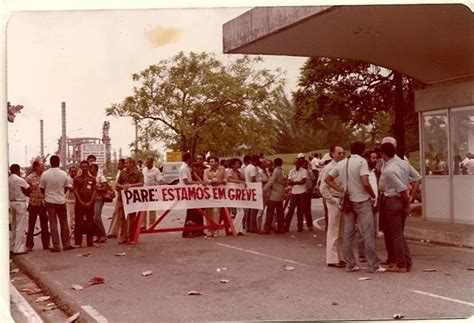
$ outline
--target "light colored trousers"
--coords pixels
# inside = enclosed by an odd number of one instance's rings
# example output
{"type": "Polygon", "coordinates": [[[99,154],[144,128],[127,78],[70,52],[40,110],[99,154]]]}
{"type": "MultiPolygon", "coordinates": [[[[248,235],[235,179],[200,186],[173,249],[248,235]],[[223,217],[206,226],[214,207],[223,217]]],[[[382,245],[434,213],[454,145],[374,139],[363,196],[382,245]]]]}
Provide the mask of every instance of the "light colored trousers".
{"type": "Polygon", "coordinates": [[[69,227],[69,232],[72,233],[74,232],[75,222],[75,209],[74,211],[75,206],[75,202],[73,201],[66,201],[67,215],[67,220],[69,227]]]}
{"type": "Polygon", "coordinates": [[[117,198],[116,202],[112,217],[109,227],[108,231],[108,235],[118,237],[119,230],[119,226],[118,215],[119,217],[118,211],[119,203],[117,198]]]}
{"type": "Polygon", "coordinates": [[[10,201],[10,207],[12,218],[11,250],[14,253],[19,253],[26,252],[26,237],[25,233],[27,230],[28,217],[26,209],[27,209],[26,202],[24,201],[10,201]]]}
{"type": "Polygon", "coordinates": [[[234,226],[236,233],[243,233],[244,231],[243,225],[244,211],[242,208],[238,208],[236,209],[236,213],[233,223],[234,221],[234,226]]]}
{"type": "Polygon", "coordinates": [[[343,225],[340,211],[337,204],[326,203],[328,208],[328,224],[326,240],[326,264],[336,264],[344,259],[342,246],[343,244],[343,225]]]}

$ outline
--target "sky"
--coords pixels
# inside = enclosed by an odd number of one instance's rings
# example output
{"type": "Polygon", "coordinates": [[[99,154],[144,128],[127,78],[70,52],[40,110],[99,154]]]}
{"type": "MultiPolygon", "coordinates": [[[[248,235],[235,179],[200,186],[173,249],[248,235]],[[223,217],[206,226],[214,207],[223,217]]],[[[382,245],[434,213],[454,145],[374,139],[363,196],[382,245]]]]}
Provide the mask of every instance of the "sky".
{"type": "MultiPolygon", "coordinates": [[[[134,139],[135,131],[128,117],[106,117],[105,109],[114,103],[118,103],[131,94],[134,84],[131,75],[172,56],[181,51],[207,52],[214,53],[220,59],[228,59],[222,52],[222,25],[251,8],[202,8],[198,9],[123,10],[22,12],[13,16],[7,25],[7,98],[13,104],[20,104],[25,107],[12,124],[8,123],[9,149],[9,164],[17,163],[23,166],[40,153],[40,120],[44,119],[44,154],[53,154],[57,149],[57,141],[61,135],[61,102],[66,102],[67,118],[66,125],[68,137],[102,137],[102,125],[105,120],[110,121],[110,134],[113,154],[121,149],[124,156],[129,154],[129,145],[134,139]]],[[[306,58],[281,56],[264,56],[262,67],[286,70],[288,82],[286,90],[288,94],[295,89],[299,71],[306,58]]],[[[154,147],[162,152],[163,146],[158,144],[154,147]]],[[[240,55],[229,55],[231,60],[240,55]]]]}

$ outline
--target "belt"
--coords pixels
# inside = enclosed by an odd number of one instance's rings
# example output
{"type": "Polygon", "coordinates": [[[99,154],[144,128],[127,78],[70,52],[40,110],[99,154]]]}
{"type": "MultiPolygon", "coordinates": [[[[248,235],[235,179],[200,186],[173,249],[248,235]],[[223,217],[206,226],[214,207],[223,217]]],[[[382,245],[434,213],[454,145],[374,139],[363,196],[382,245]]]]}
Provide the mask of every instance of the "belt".
{"type": "Polygon", "coordinates": [[[401,196],[385,196],[386,199],[401,198],[401,196]]]}
{"type": "Polygon", "coordinates": [[[26,200],[20,200],[12,199],[14,200],[10,200],[10,202],[26,202],[26,200]]]}

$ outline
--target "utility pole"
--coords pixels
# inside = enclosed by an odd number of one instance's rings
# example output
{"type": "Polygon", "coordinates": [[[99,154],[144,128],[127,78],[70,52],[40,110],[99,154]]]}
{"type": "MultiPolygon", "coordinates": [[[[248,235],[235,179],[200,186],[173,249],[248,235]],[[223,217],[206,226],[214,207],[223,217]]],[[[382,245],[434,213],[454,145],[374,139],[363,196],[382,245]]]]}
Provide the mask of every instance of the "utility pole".
{"type": "Polygon", "coordinates": [[[42,159],[44,156],[44,134],[43,121],[41,118],[40,123],[40,155],[42,159]]]}
{"type": "Polygon", "coordinates": [[[62,162],[62,166],[63,170],[67,170],[67,147],[66,126],[66,104],[67,103],[63,102],[61,104],[62,124],[61,148],[60,153],[61,151],[61,155],[60,157],[62,162]]]}

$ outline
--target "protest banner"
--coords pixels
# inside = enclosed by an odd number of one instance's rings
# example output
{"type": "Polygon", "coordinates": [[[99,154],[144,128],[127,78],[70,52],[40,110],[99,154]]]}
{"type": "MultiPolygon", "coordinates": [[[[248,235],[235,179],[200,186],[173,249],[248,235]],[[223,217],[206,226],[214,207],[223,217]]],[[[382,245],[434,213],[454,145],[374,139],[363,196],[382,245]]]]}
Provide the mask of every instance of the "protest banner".
{"type": "Polygon", "coordinates": [[[219,207],[226,208],[230,207],[237,208],[263,209],[263,204],[262,187],[260,183],[248,183],[246,187],[237,185],[204,186],[202,185],[171,185],[134,187],[121,191],[124,210],[125,214],[142,211],[165,210],[172,210],[198,208],[206,208],[219,207]]]}

